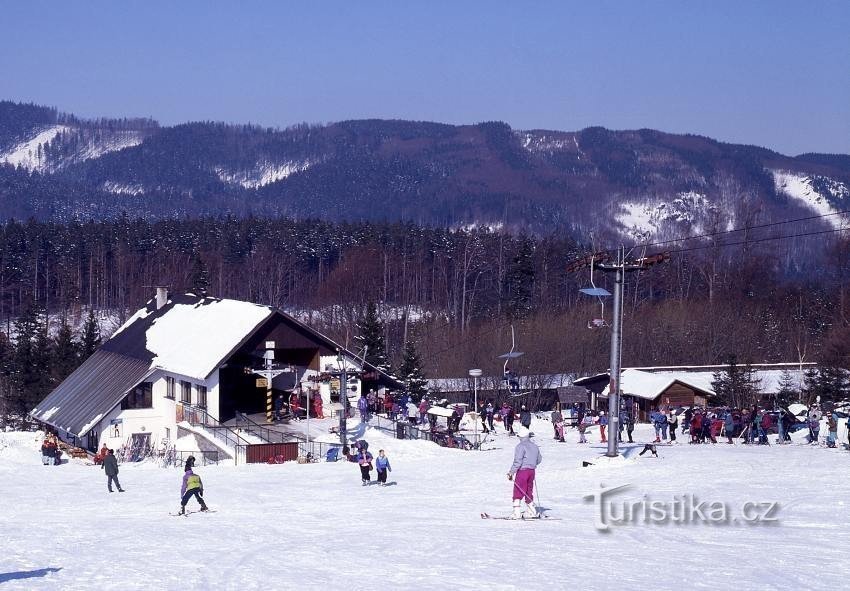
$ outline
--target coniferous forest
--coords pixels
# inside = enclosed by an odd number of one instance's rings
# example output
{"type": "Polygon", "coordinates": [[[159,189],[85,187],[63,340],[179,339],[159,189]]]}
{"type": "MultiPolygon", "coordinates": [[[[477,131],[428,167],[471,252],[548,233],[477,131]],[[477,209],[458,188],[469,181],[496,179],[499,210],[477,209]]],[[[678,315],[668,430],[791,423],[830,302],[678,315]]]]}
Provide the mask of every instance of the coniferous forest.
{"type": "MultiPolygon", "coordinates": [[[[589,252],[588,247],[561,236],[535,237],[480,230],[445,230],[405,224],[340,223],[224,217],[153,222],[127,219],[82,223],[7,222],[0,229],[0,354],[4,394],[16,393],[22,409],[39,399],[84,359],[116,326],[153,296],[154,286],[165,285],[173,291],[204,291],[213,296],[239,299],[280,307],[356,350],[359,322],[374,303],[384,325],[387,362],[393,369],[401,366],[406,342],[413,341],[428,377],[464,376],[469,367],[481,367],[492,376],[500,373],[499,355],[510,348],[510,326],[514,326],[518,349],[525,352],[518,365],[523,374],[572,372],[581,375],[608,369],[609,330],[588,328],[589,319],[610,317],[609,306],[578,292],[592,282],[588,269],[568,274],[567,263],[589,252]],[[36,369],[51,366],[49,375],[36,369]]],[[[797,239],[729,246],[696,241],[671,253],[669,261],[626,277],[623,365],[722,364],[734,356],[740,363],[814,361],[844,367],[850,360],[848,281],[850,277],[850,242],[837,240],[802,266],[788,263],[803,246],[797,239]]],[[[596,286],[611,286],[610,278],[597,271],[592,279],[596,286]]]]}

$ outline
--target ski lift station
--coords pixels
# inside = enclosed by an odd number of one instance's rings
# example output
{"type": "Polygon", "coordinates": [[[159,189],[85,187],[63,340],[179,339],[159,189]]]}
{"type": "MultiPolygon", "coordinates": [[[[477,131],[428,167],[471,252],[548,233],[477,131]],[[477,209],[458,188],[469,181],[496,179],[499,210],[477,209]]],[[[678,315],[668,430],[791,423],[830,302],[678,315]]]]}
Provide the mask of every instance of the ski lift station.
{"type": "MultiPolygon", "coordinates": [[[[325,415],[333,416],[341,407],[340,391],[346,391],[351,402],[360,396],[362,377],[379,387],[399,388],[397,381],[359,359],[356,355],[280,310],[245,302],[186,294],[171,296],[161,287],[156,298],[138,311],[88,359],[30,412],[32,417],[52,428],[67,442],[94,452],[101,445],[117,449],[124,445],[145,450],[190,439],[189,451],[215,450],[217,456],[240,461],[235,455],[249,453],[249,446],[285,442],[282,436],[267,429],[251,428],[271,417],[273,398],[284,394],[287,402],[297,397],[301,409],[323,408],[325,415]],[[344,389],[332,375],[342,364],[350,376],[344,389]]],[[[270,455],[262,452],[263,462],[270,455]]]]}

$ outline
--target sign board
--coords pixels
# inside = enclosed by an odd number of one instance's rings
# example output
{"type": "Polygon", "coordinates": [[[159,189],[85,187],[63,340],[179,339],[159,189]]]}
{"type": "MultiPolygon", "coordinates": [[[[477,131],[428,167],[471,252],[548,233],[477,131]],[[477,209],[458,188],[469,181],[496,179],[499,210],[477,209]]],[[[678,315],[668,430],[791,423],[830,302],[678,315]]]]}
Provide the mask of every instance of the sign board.
{"type": "Polygon", "coordinates": [[[268,379],[266,378],[257,378],[256,381],[256,387],[261,388],[268,388],[268,379]]]}
{"type": "Polygon", "coordinates": [[[110,419],[110,425],[121,424],[123,423],[123,419],[121,418],[113,418],[115,419],[110,419]]]}
{"type": "Polygon", "coordinates": [[[330,389],[333,391],[339,391],[340,389],[340,381],[338,378],[334,378],[330,380],[330,389]]]}

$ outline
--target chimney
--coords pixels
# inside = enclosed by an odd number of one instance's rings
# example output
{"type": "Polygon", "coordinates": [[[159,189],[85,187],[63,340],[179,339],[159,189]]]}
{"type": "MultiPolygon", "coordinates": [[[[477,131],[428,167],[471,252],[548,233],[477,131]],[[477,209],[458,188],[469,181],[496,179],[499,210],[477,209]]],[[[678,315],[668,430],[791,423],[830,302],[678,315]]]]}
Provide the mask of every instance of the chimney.
{"type": "Polygon", "coordinates": [[[156,309],[158,310],[165,306],[167,302],[168,298],[168,287],[161,287],[157,286],[156,289],[156,309]]]}

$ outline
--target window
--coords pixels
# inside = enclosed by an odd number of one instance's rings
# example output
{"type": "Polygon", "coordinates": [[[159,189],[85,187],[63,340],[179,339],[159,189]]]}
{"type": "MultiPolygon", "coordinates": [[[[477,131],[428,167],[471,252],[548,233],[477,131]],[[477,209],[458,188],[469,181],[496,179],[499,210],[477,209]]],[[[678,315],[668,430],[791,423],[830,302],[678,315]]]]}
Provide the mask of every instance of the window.
{"type": "Polygon", "coordinates": [[[180,384],[181,388],[181,402],[187,404],[191,404],[191,394],[192,386],[190,382],[181,380],[180,384]]]}
{"type": "Polygon", "coordinates": [[[148,408],[152,408],[152,382],[142,382],[133,389],[123,400],[121,406],[122,410],[148,408]]]}
{"type": "Polygon", "coordinates": [[[197,406],[201,408],[206,408],[207,404],[207,387],[199,385],[197,387],[197,406]]]}
{"type": "Polygon", "coordinates": [[[168,376],[166,379],[166,398],[173,399],[175,398],[176,382],[175,378],[168,376]]]}

